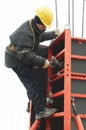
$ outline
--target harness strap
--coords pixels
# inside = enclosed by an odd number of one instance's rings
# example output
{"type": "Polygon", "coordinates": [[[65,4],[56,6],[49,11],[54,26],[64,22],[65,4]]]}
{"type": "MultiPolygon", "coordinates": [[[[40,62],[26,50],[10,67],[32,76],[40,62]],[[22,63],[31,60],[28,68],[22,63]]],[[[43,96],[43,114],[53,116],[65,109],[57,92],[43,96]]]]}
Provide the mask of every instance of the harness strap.
{"type": "Polygon", "coordinates": [[[35,37],[35,33],[32,27],[32,23],[31,25],[32,20],[33,19],[29,20],[29,23],[34,37],[34,43],[32,48],[32,52],[34,50],[36,38],[35,37]]]}

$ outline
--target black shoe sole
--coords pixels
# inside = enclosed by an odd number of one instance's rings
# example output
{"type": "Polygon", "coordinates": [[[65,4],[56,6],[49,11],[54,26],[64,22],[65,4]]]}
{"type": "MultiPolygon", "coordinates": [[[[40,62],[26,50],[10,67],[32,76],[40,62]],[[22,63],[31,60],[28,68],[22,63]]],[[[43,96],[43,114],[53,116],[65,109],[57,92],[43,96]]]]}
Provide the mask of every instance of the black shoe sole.
{"type": "Polygon", "coordinates": [[[46,114],[42,116],[43,115],[37,116],[36,114],[36,119],[44,119],[49,117],[53,115],[57,110],[56,108],[55,110],[50,113],[51,114],[46,114]]]}

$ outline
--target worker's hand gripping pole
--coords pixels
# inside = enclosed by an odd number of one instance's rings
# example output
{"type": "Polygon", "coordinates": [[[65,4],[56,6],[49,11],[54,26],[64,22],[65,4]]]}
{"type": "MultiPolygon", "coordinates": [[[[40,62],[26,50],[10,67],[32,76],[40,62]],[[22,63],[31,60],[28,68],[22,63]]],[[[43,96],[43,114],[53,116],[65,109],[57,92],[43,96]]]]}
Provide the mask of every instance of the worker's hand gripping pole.
{"type": "Polygon", "coordinates": [[[60,58],[59,60],[57,59],[53,56],[52,56],[49,63],[52,68],[58,67],[62,67],[63,65],[63,60],[62,62],[60,58]]]}
{"type": "Polygon", "coordinates": [[[53,68],[59,65],[59,61],[53,56],[52,55],[50,62],[50,66],[53,68]]]}

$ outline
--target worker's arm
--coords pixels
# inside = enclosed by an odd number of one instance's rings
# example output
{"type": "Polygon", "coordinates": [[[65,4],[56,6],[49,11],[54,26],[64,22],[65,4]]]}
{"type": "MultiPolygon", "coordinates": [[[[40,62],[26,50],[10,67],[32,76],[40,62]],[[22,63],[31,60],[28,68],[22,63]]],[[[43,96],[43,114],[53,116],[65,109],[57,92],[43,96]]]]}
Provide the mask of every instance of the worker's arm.
{"type": "Polygon", "coordinates": [[[55,29],[54,31],[45,32],[41,34],[40,41],[41,42],[54,39],[59,35],[60,35],[60,30],[59,29],[55,29]]]}
{"type": "Polygon", "coordinates": [[[45,63],[46,59],[43,57],[38,55],[34,52],[31,52],[33,51],[29,48],[24,48],[22,49],[18,51],[17,50],[17,54],[20,60],[26,64],[29,65],[27,64],[35,66],[43,67],[43,66],[45,63]]]}
{"type": "Polygon", "coordinates": [[[50,62],[47,58],[46,60],[45,58],[35,54],[36,53],[30,52],[28,52],[22,56],[23,63],[24,61],[27,65],[28,64],[39,67],[43,67],[45,69],[49,67],[49,66],[54,67],[58,66],[59,65],[59,61],[54,57],[52,55],[50,62]]]}
{"type": "Polygon", "coordinates": [[[32,65],[37,67],[41,67],[45,69],[49,67],[50,65],[49,60],[48,62],[47,55],[45,59],[45,55],[43,51],[44,50],[46,50],[46,54],[47,52],[46,48],[44,48],[41,46],[39,47],[42,48],[37,50],[33,52],[32,52],[31,48],[27,48],[23,47],[22,48],[21,50],[17,51],[17,54],[20,60],[26,64],[28,65],[32,65]],[[42,53],[44,54],[44,56],[41,54],[39,54],[42,49],[42,53]],[[38,51],[38,55],[37,53],[38,51]]]}

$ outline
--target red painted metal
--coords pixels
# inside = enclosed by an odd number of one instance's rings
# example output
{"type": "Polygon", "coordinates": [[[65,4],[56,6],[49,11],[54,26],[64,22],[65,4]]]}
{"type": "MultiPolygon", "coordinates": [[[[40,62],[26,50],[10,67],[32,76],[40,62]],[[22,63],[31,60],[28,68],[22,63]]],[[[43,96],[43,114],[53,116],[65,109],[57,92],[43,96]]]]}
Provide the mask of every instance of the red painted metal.
{"type": "MultiPolygon", "coordinates": [[[[50,95],[51,90],[52,92],[51,87],[51,83],[49,81],[47,84],[47,95],[49,98],[50,95]]],[[[48,81],[51,79],[49,78],[52,73],[52,68],[50,66],[48,69],[48,81]]],[[[48,49],[48,56],[49,62],[52,56],[52,50],[50,49],[48,49]]]]}
{"type": "Polygon", "coordinates": [[[72,93],[71,96],[81,98],[86,98],[86,94],[82,94],[72,93]]]}
{"type": "Polygon", "coordinates": [[[71,73],[71,79],[82,80],[86,80],[86,74],[78,73],[71,73]]]}
{"type": "MultiPolygon", "coordinates": [[[[83,44],[83,42],[86,42],[86,39],[83,39],[71,37],[71,31],[69,30],[64,30],[64,32],[62,32],[62,33],[59,37],[55,39],[49,48],[48,53],[48,59],[50,60],[53,54],[53,48],[58,45],[61,41],[64,41],[64,48],[62,48],[62,50],[55,55],[56,60],[57,59],[62,58],[64,58],[64,68],[61,68],[63,69],[59,71],[60,73],[60,75],[59,75],[56,73],[53,74],[53,68],[49,67],[48,70],[48,75],[47,92],[47,96],[50,96],[50,94],[52,91],[52,83],[61,79],[64,79],[64,89],[51,95],[52,98],[62,97],[63,95],[64,99],[63,97],[64,103],[64,108],[62,112],[58,112],[54,114],[49,118],[46,119],[46,130],[51,130],[51,120],[52,118],[56,118],[63,117],[64,121],[64,123],[63,130],[72,130],[71,127],[72,123],[71,125],[71,118],[74,118],[74,114],[71,113],[71,96],[78,98],[86,98],[86,94],[79,93],[81,94],[76,93],[72,93],[71,90],[72,89],[71,82],[73,79],[78,81],[79,80],[86,80],[86,74],[82,73],[71,72],[71,60],[73,59],[82,60],[86,60],[86,56],[77,55],[73,54],[71,54],[71,48],[72,40],[76,40],[78,44],[83,44]]],[[[42,120],[36,120],[32,125],[30,129],[31,130],[36,130],[41,121],[42,120]]],[[[80,118],[86,118],[86,114],[79,114],[80,118]]]]}
{"type": "Polygon", "coordinates": [[[64,90],[61,91],[54,94],[52,94],[52,98],[53,98],[64,95],[64,90]]]}
{"type": "Polygon", "coordinates": [[[41,120],[36,119],[35,122],[34,122],[29,130],[37,130],[38,127],[41,121],[41,120]]]}
{"type": "Polygon", "coordinates": [[[48,118],[46,120],[46,130],[51,130],[51,120],[52,119],[48,118]]]}
{"type": "MultiPolygon", "coordinates": [[[[80,118],[86,118],[86,114],[79,114],[80,118]]],[[[70,114],[72,115],[70,116],[74,118],[74,114],[70,114]]]]}
{"type": "Polygon", "coordinates": [[[77,37],[79,38],[75,37],[71,37],[72,40],[75,40],[82,43],[82,42],[86,42],[86,39],[85,38],[81,38],[77,37]]]}
{"type": "Polygon", "coordinates": [[[71,58],[82,60],[86,60],[86,56],[82,56],[78,55],[80,56],[76,55],[71,55],[71,58]]]}
{"type": "MultiPolygon", "coordinates": [[[[86,56],[82,56],[76,55],[71,54],[71,41],[73,40],[77,40],[78,42],[78,44],[83,44],[81,43],[86,42],[86,39],[81,40],[83,39],[73,38],[72,39],[71,34],[70,30],[65,30],[59,37],[55,39],[54,43],[50,46],[49,50],[49,54],[50,58],[52,55],[52,51],[54,46],[58,45],[61,40],[64,40],[64,46],[63,50],[62,50],[57,54],[55,56],[56,60],[57,59],[64,57],[64,69],[62,70],[60,70],[60,74],[58,77],[57,73],[53,74],[52,75],[52,71],[49,69],[48,68],[49,83],[50,87],[52,87],[52,83],[62,78],[64,78],[64,90],[60,91],[61,92],[57,92],[53,94],[52,93],[52,98],[61,97],[59,96],[64,96],[64,112],[59,113],[55,113],[51,118],[54,118],[62,116],[64,117],[64,130],[71,130],[71,96],[82,98],[86,98],[86,94],[83,94],[71,93],[71,81],[72,79],[79,80],[86,80],[86,74],[76,73],[71,72],[71,60],[74,59],[82,60],[86,60],[86,56]]],[[[85,118],[86,115],[85,114],[80,118],[85,118]]]]}
{"type": "Polygon", "coordinates": [[[65,48],[64,63],[64,130],[71,130],[71,97],[70,99],[71,95],[71,34],[70,30],[65,30],[64,34],[65,32],[65,48]]]}

